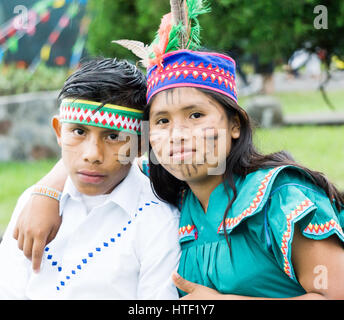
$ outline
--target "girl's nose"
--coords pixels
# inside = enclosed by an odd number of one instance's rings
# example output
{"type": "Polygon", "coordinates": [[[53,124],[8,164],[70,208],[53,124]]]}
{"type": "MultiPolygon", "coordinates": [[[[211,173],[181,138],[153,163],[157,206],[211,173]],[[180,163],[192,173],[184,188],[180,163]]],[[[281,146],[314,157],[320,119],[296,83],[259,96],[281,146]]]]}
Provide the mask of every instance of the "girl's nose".
{"type": "Polygon", "coordinates": [[[187,127],[180,125],[174,125],[170,132],[170,142],[173,143],[177,144],[180,143],[190,140],[191,135],[191,129],[187,127]]]}

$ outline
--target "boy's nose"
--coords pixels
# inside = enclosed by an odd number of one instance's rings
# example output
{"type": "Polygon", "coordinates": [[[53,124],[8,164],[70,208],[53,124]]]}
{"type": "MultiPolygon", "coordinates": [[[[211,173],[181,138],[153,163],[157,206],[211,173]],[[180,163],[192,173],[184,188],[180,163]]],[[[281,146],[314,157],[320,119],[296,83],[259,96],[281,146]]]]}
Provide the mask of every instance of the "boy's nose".
{"type": "Polygon", "coordinates": [[[83,160],[90,163],[94,164],[99,163],[103,163],[104,159],[103,149],[101,145],[101,142],[96,140],[90,140],[85,143],[85,145],[83,155],[83,160]]]}

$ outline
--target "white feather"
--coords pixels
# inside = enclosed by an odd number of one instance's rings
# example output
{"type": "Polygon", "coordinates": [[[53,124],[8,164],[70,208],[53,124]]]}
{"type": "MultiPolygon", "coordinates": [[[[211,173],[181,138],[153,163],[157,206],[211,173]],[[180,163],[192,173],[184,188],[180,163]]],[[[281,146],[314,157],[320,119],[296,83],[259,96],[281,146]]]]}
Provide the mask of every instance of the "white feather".
{"type": "Polygon", "coordinates": [[[111,43],[115,43],[120,45],[131,51],[138,57],[142,60],[139,61],[146,67],[148,66],[149,50],[149,46],[144,44],[143,42],[138,41],[134,40],[123,39],[119,40],[115,40],[111,43]]]}

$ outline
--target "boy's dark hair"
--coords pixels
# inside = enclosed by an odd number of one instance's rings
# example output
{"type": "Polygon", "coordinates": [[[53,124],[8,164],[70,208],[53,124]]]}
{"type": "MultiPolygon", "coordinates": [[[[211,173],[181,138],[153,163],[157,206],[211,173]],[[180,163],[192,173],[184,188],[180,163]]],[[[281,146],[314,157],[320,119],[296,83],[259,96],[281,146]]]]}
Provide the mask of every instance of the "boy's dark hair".
{"type": "Polygon", "coordinates": [[[125,60],[119,60],[115,58],[96,58],[85,63],[71,75],[66,80],[58,98],[60,100],[67,98],[84,99],[102,103],[103,105],[108,103],[143,110],[146,103],[146,79],[144,74],[134,65],[125,60]]]}

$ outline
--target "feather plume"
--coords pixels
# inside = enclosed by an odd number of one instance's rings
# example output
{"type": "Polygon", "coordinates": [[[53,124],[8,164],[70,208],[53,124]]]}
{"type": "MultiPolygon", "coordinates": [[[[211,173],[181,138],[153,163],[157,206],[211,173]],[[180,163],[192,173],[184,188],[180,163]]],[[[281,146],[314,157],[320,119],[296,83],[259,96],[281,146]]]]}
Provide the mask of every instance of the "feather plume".
{"type": "Polygon", "coordinates": [[[187,48],[193,50],[197,50],[200,48],[201,44],[201,39],[200,35],[201,27],[198,18],[198,16],[203,14],[208,13],[212,10],[206,0],[187,0],[188,15],[189,23],[189,35],[188,39],[187,48]]]}
{"type": "Polygon", "coordinates": [[[171,8],[171,13],[164,15],[161,21],[159,29],[152,44],[148,46],[139,41],[125,39],[112,41],[128,49],[141,59],[140,61],[145,68],[155,65],[162,67],[162,56],[166,53],[182,49],[198,50],[201,45],[200,33],[201,29],[198,19],[199,15],[210,12],[211,10],[206,0],[170,0],[171,8]]]}
{"type": "Polygon", "coordinates": [[[149,50],[149,46],[144,44],[143,42],[138,41],[134,40],[123,39],[119,40],[115,40],[111,43],[115,43],[120,45],[131,51],[138,57],[141,59],[140,61],[144,67],[148,67],[149,50]]]}
{"type": "Polygon", "coordinates": [[[158,31],[156,37],[151,46],[153,55],[149,61],[149,65],[155,65],[153,64],[161,65],[163,55],[166,51],[167,46],[169,42],[169,39],[172,26],[172,17],[171,13],[164,15],[162,19],[161,18],[161,23],[158,31]]]}

